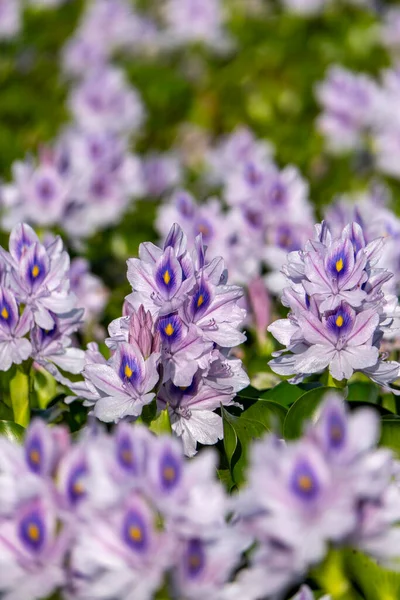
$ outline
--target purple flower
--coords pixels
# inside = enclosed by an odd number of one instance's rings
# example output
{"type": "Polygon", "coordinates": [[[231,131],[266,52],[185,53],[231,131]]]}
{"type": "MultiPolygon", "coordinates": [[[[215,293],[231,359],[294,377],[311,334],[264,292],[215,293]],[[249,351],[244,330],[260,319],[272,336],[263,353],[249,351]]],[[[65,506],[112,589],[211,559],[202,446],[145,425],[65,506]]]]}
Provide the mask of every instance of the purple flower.
{"type": "Polygon", "coordinates": [[[0,524],[0,590],[5,598],[25,598],[29,600],[35,600],[45,595],[49,595],[65,582],[65,572],[63,568],[63,561],[67,546],[68,537],[66,532],[57,533],[57,515],[55,507],[49,498],[43,496],[24,502],[17,510],[12,519],[3,520],[0,524]]]}
{"type": "Polygon", "coordinates": [[[0,38],[5,40],[13,38],[18,34],[21,28],[22,7],[19,0],[0,0],[0,38]]]}
{"type": "Polygon", "coordinates": [[[62,243],[60,238],[56,238],[46,246],[41,244],[34,231],[27,224],[19,224],[11,231],[9,244],[10,254],[1,248],[2,257],[5,261],[10,272],[10,286],[19,302],[26,305],[26,311],[31,313],[37,325],[45,329],[51,329],[55,324],[52,313],[60,314],[68,312],[75,306],[75,296],[69,292],[69,280],[66,276],[69,269],[69,255],[62,250],[62,243]]]}
{"type": "Polygon", "coordinates": [[[136,597],[150,600],[161,585],[164,572],[172,562],[174,554],[174,540],[164,532],[157,531],[154,513],[140,495],[131,494],[117,511],[101,515],[95,513],[83,524],[81,533],[72,553],[71,559],[72,569],[72,577],[69,585],[71,594],[74,598],[87,598],[88,595],[106,599],[115,594],[121,599],[131,600],[136,597]]]}
{"type": "Polygon", "coordinates": [[[92,274],[89,269],[89,264],[87,260],[79,257],[72,260],[70,267],[70,282],[71,290],[75,295],[77,299],[77,304],[85,310],[84,316],[87,323],[98,320],[104,309],[108,298],[109,292],[99,277],[92,274]]]}
{"type": "Polygon", "coordinates": [[[107,66],[99,71],[90,72],[82,82],[73,91],[70,97],[70,108],[73,115],[79,125],[88,130],[103,130],[118,133],[136,132],[140,127],[144,119],[144,110],[137,92],[126,83],[123,72],[107,66]]]}
{"type": "Polygon", "coordinates": [[[168,0],[165,7],[165,15],[168,27],[167,32],[174,44],[179,43],[202,42],[212,46],[218,44],[223,36],[222,26],[223,22],[223,18],[222,9],[220,5],[220,0],[168,0]]]}
{"type": "Polygon", "coordinates": [[[379,109],[379,95],[377,87],[371,78],[364,75],[355,75],[340,67],[336,66],[329,69],[326,81],[317,87],[317,96],[324,110],[318,121],[318,128],[326,138],[331,151],[337,152],[356,149],[362,145],[362,136],[366,134],[368,128],[371,124],[374,113],[379,109]]]}
{"type": "Polygon", "coordinates": [[[0,370],[6,371],[10,368],[12,364],[20,364],[30,356],[32,351],[31,343],[24,336],[31,330],[32,321],[30,312],[26,309],[20,317],[17,301],[11,290],[0,287],[0,370]]]}
{"type": "Polygon", "coordinates": [[[322,372],[328,365],[333,378],[340,380],[350,378],[355,370],[364,372],[381,385],[396,380],[398,372],[392,364],[385,364],[379,354],[380,343],[384,333],[389,333],[393,327],[393,315],[396,309],[391,307],[392,299],[385,296],[381,286],[392,276],[388,271],[374,268],[379,259],[383,243],[379,238],[366,245],[361,227],[356,222],[344,228],[341,238],[333,239],[325,223],[317,229],[316,239],[308,241],[304,251],[290,254],[284,270],[290,284],[283,293],[283,303],[291,309],[287,319],[278,320],[268,328],[278,340],[288,348],[289,354],[276,353],[270,365],[277,373],[286,375],[295,374],[301,379],[308,374],[322,372]]]}
{"type": "Polygon", "coordinates": [[[155,395],[153,390],[159,378],[157,367],[159,355],[155,353],[145,360],[136,344],[121,343],[113,356],[106,365],[98,364],[90,364],[85,367],[84,376],[99,392],[100,397],[95,403],[94,411],[96,416],[105,421],[117,421],[125,416],[140,416],[143,406],[151,402],[155,395]]]}
{"type": "Polygon", "coordinates": [[[30,470],[34,473],[44,476],[52,476],[55,472],[62,455],[68,451],[70,442],[68,431],[61,427],[56,427],[49,429],[43,421],[36,419],[30,425],[25,435],[24,446],[25,460],[30,470]]]}

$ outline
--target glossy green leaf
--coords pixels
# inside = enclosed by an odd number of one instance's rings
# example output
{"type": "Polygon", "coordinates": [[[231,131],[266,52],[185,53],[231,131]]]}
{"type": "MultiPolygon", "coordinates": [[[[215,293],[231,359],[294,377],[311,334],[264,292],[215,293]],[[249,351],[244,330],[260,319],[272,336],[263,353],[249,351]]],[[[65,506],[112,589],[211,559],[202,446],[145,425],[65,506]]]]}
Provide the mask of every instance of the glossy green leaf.
{"type": "Polygon", "coordinates": [[[7,437],[10,441],[14,441],[18,443],[22,442],[24,437],[25,431],[24,427],[14,422],[10,421],[0,421],[0,436],[7,437]]]}
{"type": "Polygon", "coordinates": [[[393,414],[393,418],[387,417],[383,417],[381,424],[381,435],[380,444],[393,450],[399,460],[400,458],[400,418],[396,419],[396,418],[393,414]]]}
{"type": "Polygon", "coordinates": [[[260,397],[267,400],[272,400],[280,404],[285,407],[288,407],[296,401],[300,397],[304,394],[304,390],[297,386],[291,384],[286,381],[283,381],[273,388],[262,393],[260,397]]]}
{"type": "Polygon", "coordinates": [[[276,432],[280,434],[283,432],[283,427],[287,412],[286,408],[276,402],[260,398],[247,409],[243,413],[243,418],[253,420],[263,424],[266,430],[276,432]]]}
{"type": "Polygon", "coordinates": [[[221,407],[221,411],[224,424],[224,433],[226,429],[228,434],[227,451],[225,446],[230,466],[232,477],[235,483],[240,485],[244,480],[244,474],[247,463],[248,448],[253,440],[261,437],[269,430],[263,422],[245,417],[246,412],[242,412],[240,416],[231,415],[225,408],[221,407]],[[232,432],[231,428],[236,436],[236,445],[235,442],[235,437],[232,432]]]}
{"type": "Polygon", "coordinates": [[[164,409],[166,410],[161,411],[159,415],[150,423],[149,428],[152,432],[158,435],[169,434],[169,436],[172,432],[169,414],[168,409],[164,409]]]}
{"type": "Polygon", "coordinates": [[[348,390],[347,401],[359,401],[363,402],[376,403],[378,399],[379,392],[379,388],[376,384],[372,383],[364,382],[355,382],[348,385],[348,390]]]}
{"type": "Polygon", "coordinates": [[[351,578],[357,585],[361,591],[365,600],[399,600],[400,596],[400,573],[388,570],[380,566],[373,560],[359,552],[353,551],[349,551],[345,553],[345,562],[346,570],[351,578]]]}
{"type": "Polygon", "coordinates": [[[284,424],[284,437],[287,439],[295,439],[301,436],[305,422],[311,419],[320,403],[328,392],[335,392],[343,395],[343,391],[335,388],[323,387],[319,387],[303,394],[291,407],[288,412],[284,424]]]}

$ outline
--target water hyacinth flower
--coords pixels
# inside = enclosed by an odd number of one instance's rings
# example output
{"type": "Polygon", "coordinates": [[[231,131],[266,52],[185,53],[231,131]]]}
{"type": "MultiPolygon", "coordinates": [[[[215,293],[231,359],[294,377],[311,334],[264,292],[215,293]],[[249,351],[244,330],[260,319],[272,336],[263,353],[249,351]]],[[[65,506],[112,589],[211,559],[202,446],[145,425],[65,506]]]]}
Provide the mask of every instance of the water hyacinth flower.
{"type": "Polygon", "coordinates": [[[91,323],[98,320],[104,309],[110,292],[106,288],[101,279],[90,272],[90,266],[87,260],[78,256],[72,260],[70,266],[70,286],[77,299],[77,304],[84,309],[85,322],[91,323]]]}
{"type": "Polygon", "coordinates": [[[21,28],[22,14],[22,7],[19,0],[0,0],[0,39],[4,39],[6,40],[14,38],[19,32],[21,28]]]}
{"type": "Polygon", "coordinates": [[[120,134],[133,133],[139,129],[144,119],[144,109],[138,94],[133,88],[129,87],[122,72],[115,68],[108,67],[95,72],[91,72],[75,87],[70,96],[69,105],[76,122],[84,128],[93,131],[104,130],[120,134]]]}
{"type": "Polygon", "coordinates": [[[212,47],[219,46],[224,35],[223,28],[223,15],[220,0],[168,0],[164,9],[165,19],[167,24],[166,35],[171,38],[171,45],[200,42],[208,45],[212,47]]]}
{"type": "Polygon", "coordinates": [[[31,328],[32,322],[32,315],[27,309],[19,316],[19,307],[12,291],[8,289],[0,287],[0,370],[6,371],[10,368],[12,364],[20,364],[31,355],[32,347],[30,342],[25,336],[31,328]]]}
{"type": "Polygon", "coordinates": [[[63,249],[61,238],[51,236],[42,244],[33,229],[25,224],[18,224],[12,230],[9,241],[9,252],[0,247],[0,271],[1,275],[0,296],[0,370],[8,370],[12,364],[20,364],[30,358],[48,371],[59,381],[68,385],[70,383],[59,370],[75,373],[81,373],[85,357],[83,350],[72,347],[71,335],[81,327],[83,310],[75,308],[76,298],[70,290],[69,271],[69,256],[63,249]]]}
{"type": "Polygon", "coordinates": [[[333,238],[325,222],[316,228],[316,237],[306,244],[304,251],[290,253],[284,270],[289,286],[284,290],[283,303],[290,308],[288,318],[279,320],[269,326],[269,330],[279,342],[286,346],[290,354],[284,354],[285,350],[278,352],[270,364],[272,369],[279,374],[294,375],[301,379],[309,374],[321,372],[328,367],[333,378],[338,380],[349,379],[355,370],[364,372],[381,385],[395,380],[399,375],[398,363],[385,363],[379,352],[382,336],[396,330],[397,313],[391,298],[386,296],[382,287],[391,276],[386,270],[375,268],[380,258],[384,241],[378,238],[366,244],[362,229],[356,222],[346,226],[339,238],[333,238]]]}
{"type": "Polygon", "coordinates": [[[222,419],[214,412],[221,404],[230,405],[237,392],[248,385],[249,380],[242,367],[241,361],[229,357],[230,349],[244,341],[245,336],[239,329],[246,313],[238,304],[242,294],[241,288],[226,284],[227,276],[222,258],[207,261],[201,234],[196,241],[196,248],[191,254],[187,249],[187,238],[176,223],[171,229],[162,249],[151,243],[140,244],[139,258],[128,259],[128,278],[134,291],[126,297],[122,317],[112,322],[109,327],[110,337],[105,341],[112,354],[107,363],[90,352],[86,352],[85,381],[69,387],[89,406],[93,406],[95,415],[102,420],[116,422],[125,417],[139,417],[144,406],[156,398],[158,409],[163,411],[168,405],[173,430],[182,440],[187,454],[195,455],[197,442],[210,445],[222,438],[222,419]]]}
{"type": "Polygon", "coordinates": [[[63,563],[68,545],[68,539],[65,531],[57,534],[57,515],[56,508],[50,499],[45,496],[24,502],[18,509],[12,519],[3,520],[0,525],[0,590],[5,599],[24,598],[28,600],[38,600],[45,595],[49,595],[65,582],[65,574],[63,563]]]}
{"type": "Polygon", "coordinates": [[[9,272],[10,286],[19,302],[24,304],[27,312],[31,314],[36,324],[44,329],[52,329],[55,323],[52,314],[61,314],[69,312],[75,305],[75,297],[69,290],[69,283],[67,275],[69,268],[69,256],[62,248],[61,238],[56,238],[47,245],[41,244],[35,232],[27,224],[19,224],[11,231],[8,252],[1,248],[1,255],[4,267],[9,272]]]}
{"type": "Polygon", "coordinates": [[[379,111],[380,103],[380,96],[378,88],[372,79],[365,75],[352,73],[338,66],[334,66],[329,69],[326,80],[318,86],[316,91],[317,97],[324,110],[323,114],[318,119],[317,126],[326,139],[329,147],[334,152],[353,150],[362,147],[362,139],[372,122],[373,117],[379,111]]]}
{"type": "Polygon", "coordinates": [[[377,512],[382,511],[370,527],[371,537],[377,544],[371,543],[368,553],[388,562],[398,554],[398,511],[388,507],[400,493],[392,479],[393,457],[389,451],[375,448],[379,437],[379,419],[371,409],[361,409],[351,415],[339,395],[331,394],[323,402],[313,424],[309,424],[303,437],[297,441],[283,443],[272,435],[255,444],[253,448],[247,486],[240,493],[236,501],[237,512],[235,519],[238,528],[252,538],[256,546],[250,555],[250,568],[240,573],[232,589],[237,592],[228,597],[239,598],[238,591],[246,591],[246,597],[257,599],[271,592],[283,592],[307,572],[311,564],[316,564],[324,557],[329,543],[334,543],[336,547],[362,547],[362,541],[357,537],[360,531],[360,521],[368,519],[359,506],[376,506],[377,512]],[[385,541],[388,545],[386,555],[382,551],[385,541]]]}
{"type": "Polygon", "coordinates": [[[145,361],[138,346],[132,342],[129,344],[121,343],[107,365],[95,364],[85,366],[85,377],[91,381],[100,394],[100,398],[96,402],[94,410],[96,416],[105,421],[116,421],[126,416],[139,416],[144,405],[148,404],[156,396],[152,391],[159,379],[157,364],[159,357],[158,353],[154,353],[145,361]]]}

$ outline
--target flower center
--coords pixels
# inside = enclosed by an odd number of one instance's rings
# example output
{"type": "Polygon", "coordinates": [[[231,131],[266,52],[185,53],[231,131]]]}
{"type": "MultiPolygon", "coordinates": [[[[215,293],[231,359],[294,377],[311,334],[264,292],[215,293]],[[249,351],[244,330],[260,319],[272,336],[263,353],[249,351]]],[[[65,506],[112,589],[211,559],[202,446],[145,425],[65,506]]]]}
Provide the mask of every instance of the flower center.
{"type": "Polygon", "coordinates": [[[1,316],[5,319],[8,319],[9,315],[9,314],[6,308],[4,307],[1,312],[1,316]]]}
{"type": "Polygon", "coordinates": [[[32,276],[35,278],[39,275],[40,271],[39,267],[37,266],[39,265],[34,265],[31,272],[32,272],[32,276]]]}
{"type": "Polygon", "coordinates": [[[128,378],[130,378],[132,376],[133,372],[129,365],[126,365],[124,369],[125,376],[128,378]]]}
{"type": "Polygon", "coordinates": [[[27,530],[27,534],[30,540],[34,542],[38,542],[40,538],[40,532],[39,528],[36,524],[32,523],[31,522],[28,526],[27,530]]]}
{"type": "Polygon", "coordinates": [[[204,302],[204,296],[201,294],[198,299],[197,302],[197,307],[200,307],[204,302]]]}
{"type": "Polygon", "coordinates": [[[40,454],[38,450],[31,450],[30,454],[29,455],[30,459],[33,464],[38,465],[40,464],[40,454]]]}
{"type": "Polygon", "coordinates": [[[313,482],[311,477],[307,475],[301,475],[298,479],[298,484],[300,489],[307,492],[308,491],[312,490],[313,486],[313,482]]]}
{"type": "Polygon", "coordinates": [[[136,542],[138,542],[142,541],[143,537],[143,535],[141,529],[137,526],[131,526],[129,529],[129,535],[132,540],[136,542]]]}
{"type": "Polygon", "coordinates": [[[174,332],[174,328],[171,323],[168,323],[164,330],[167,336],[172,336],[174,332]]]}
{"type": "Polygon", "coordinates": [[[342,316],[340,314],[336,319],[335,324],[336,322],[336,324],[339,328],[343,326],[344,320],[342,316]]]}
{"type": "Polygon", "coordinates": [[[336,266],[336,270],[339,274],[343,269],[344,265],[343,263],[343,259],[341,257],[340,259],[336,261],[335,268],[336,266]]]}
{"type": "Polygon", "coordinates": [[[163,275],[163,279],[165,284],[168,285],[170,283],[171,279],[171,278],[170,274],[168,270],[166,270],[163,275]]]}

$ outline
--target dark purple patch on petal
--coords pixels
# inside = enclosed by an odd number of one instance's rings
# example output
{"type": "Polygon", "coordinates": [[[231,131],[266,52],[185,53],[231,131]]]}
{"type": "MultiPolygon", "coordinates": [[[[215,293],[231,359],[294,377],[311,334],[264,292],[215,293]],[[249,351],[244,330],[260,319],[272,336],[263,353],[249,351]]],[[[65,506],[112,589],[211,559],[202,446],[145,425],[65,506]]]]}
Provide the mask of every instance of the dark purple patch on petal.
{"type": "Polygon", "coordinates": [[[342,413],[332,408],[328,413],[326,421],[326,430],[328,439],[328,443],[329,447],[335,450],[338,450],[343,447],[346,441],[347,433],[347,427],[346,421],[342,413]]]}
{"type": "Polygon", "coordinates": [[[18,308],[15,300],[12,294],[9,290],[3,290],[0,296],[0,326],[5,326],[10,329],[14,329],[18,321],[18,308]]]}
{"type": "Polygon", "coordinates": [[[281,225],[276,228],[275,237],[275,242],[277,246],[289,252],[301,249],[301,245],[295,234],[294,227],[287,225],[281,225]]]}
{"type": "Polygon", "coordinates": [[[278,180],[271,188],[269,192],[269,200],[273,207],[281,207],[287,200],[287,191],[285,186],[278,180]]]}
{"type": "Polygon", "coordinates": [[[291,481],[291,488],[293,493],[302,500],[310,501],[315,499],[318,495],[320,490],[320,485],[317,477],[310,463],[305,458],[297,463],[293,471],[291,481]]]}
{"type": "Polygon", "coordinates": [[[182,335],[182,324],[181,320],[179,316],[175,314],[171,314],[166,316],[159,319],[158,324],[158,328],[163,342],[170,344],[181,339],[182,335]]]}
{"type": "Polygon", "coordinates": [[[194,317],[198,317],[205,312],[208,308],[211,302],[211,295],[210,290],[208,286],[205,281],[201,281],[199,285],[197,290],[192,298],[190,305],[191,313],[194,317]]]}
{"type": "Polygon", "coordinates": [[[160,463],[160,479],[162,486],[163,490],[169,491],[173,490],[179,483],[181,479],[182,475],[182,461],[170,451],[167,449],[161,458],[160,463]]]}
{"type": "Polygon", "coordinates": [[[38,474],[42,472],[43,460],[43,448],[42,441],[38,435],[34,435],[27,440],[25,444],[25,458],[30,470],[38,474]]]}
{"type": "Polygon", "coordinates": [[[118,435],[116,442],[116,453],[118,462],[123,469],[132,473],[137,473],[137,464],[133,445],[131,437],[125,433],[121,433],[123,434],[118,435]]]}
{"type": "Polygon", "coordinates": [[[194,204],[190,196],[184,193],[180,193],[177,198],[176,201],[177,210],[186,218],[193,218],[195,210],[194,204]]]}
{"type": "Polygon", "coordinates": [[[345,278],[349,273],[353,266],[354,262],[353,255],[354,257],[354,251],[348,239],[336,248],[336,250],[326,258],[326,269],[329,275],[334,279],[339,280],[345,278]]]}
{"type": "Polygon", "coordinates": [[[67,483],[67,490],[66,490],[68,499],[71,504],[74,505],[78,504],[86,495],[86,489],[84,481],[86,476],[88,472],[86,463],[82,461],[74,465],[70,472],[69,477],[67,483]]]}
{"type": "Polygon", "coordinates": [[[54,182],[48,177],[44,175],[36,184],[36,192],[39,198],[46,203],[54,199],[55,193],[55,189],[54,182]]]}
{"type": "Polygon", "coordinates": [[[209,242],[212,238],[214,234],[214,230],[212,225],[211,222],[204,218],[200,218],[196,221],[195,226],[195,234],[196,236],[201,233],[204,242],[209,242]]]}
{"type": "Polygon", "coordinates": [[[142,373],[141,368],[138,362],[137,358],[134,353],[129,352],[125,347],[121,347],[120,358],[119,372],[119,376],[121,380],[134,386],[142,379],[142,373]]]}
{"type": "Polygon", "coordinates": [[[352,312],[347,305],[343,303],[339,308],[334,311],[327,313],[326,324],[327,328],[337,337],[347,336],[352,329],[354,324],[354,317],[352,312]]]}
{"type": "Polygon", "coordinates": [[[156,271],[155,276],[156,283],[158,288],[163,291],[169,295],[175,293],[177,286],[177,277],[176,266],[173,266],[170,259],[165,259],[167,260],[162,260],[156,271]]]}
{"type": "Polygon", "coordinates": [[[140,552],[146,552],[149,545],[149,534],[146,521],[142,514],[138,510],[130,509],[126,515],[123,524],[123,539],[128,546],[135,551],[140,552]]]}
{"type": "Polygon", "coordinates": [[[193,539],[188,542],[184,558],[185,570],[189,578],[194,578],[198,577],[205,568],[206,560],[206,555],[204,545],[201,540],[197,539],[193,539]]]}
{"type": "Polygon", "coordinates": [[[27,513],[21,520],[19,524],[19,536],[22,542],[30,551],[39,552],[44,546],[46,538],[46,530],[43,517],[39,510],[36,508],[31,512],[27,513]]]}

